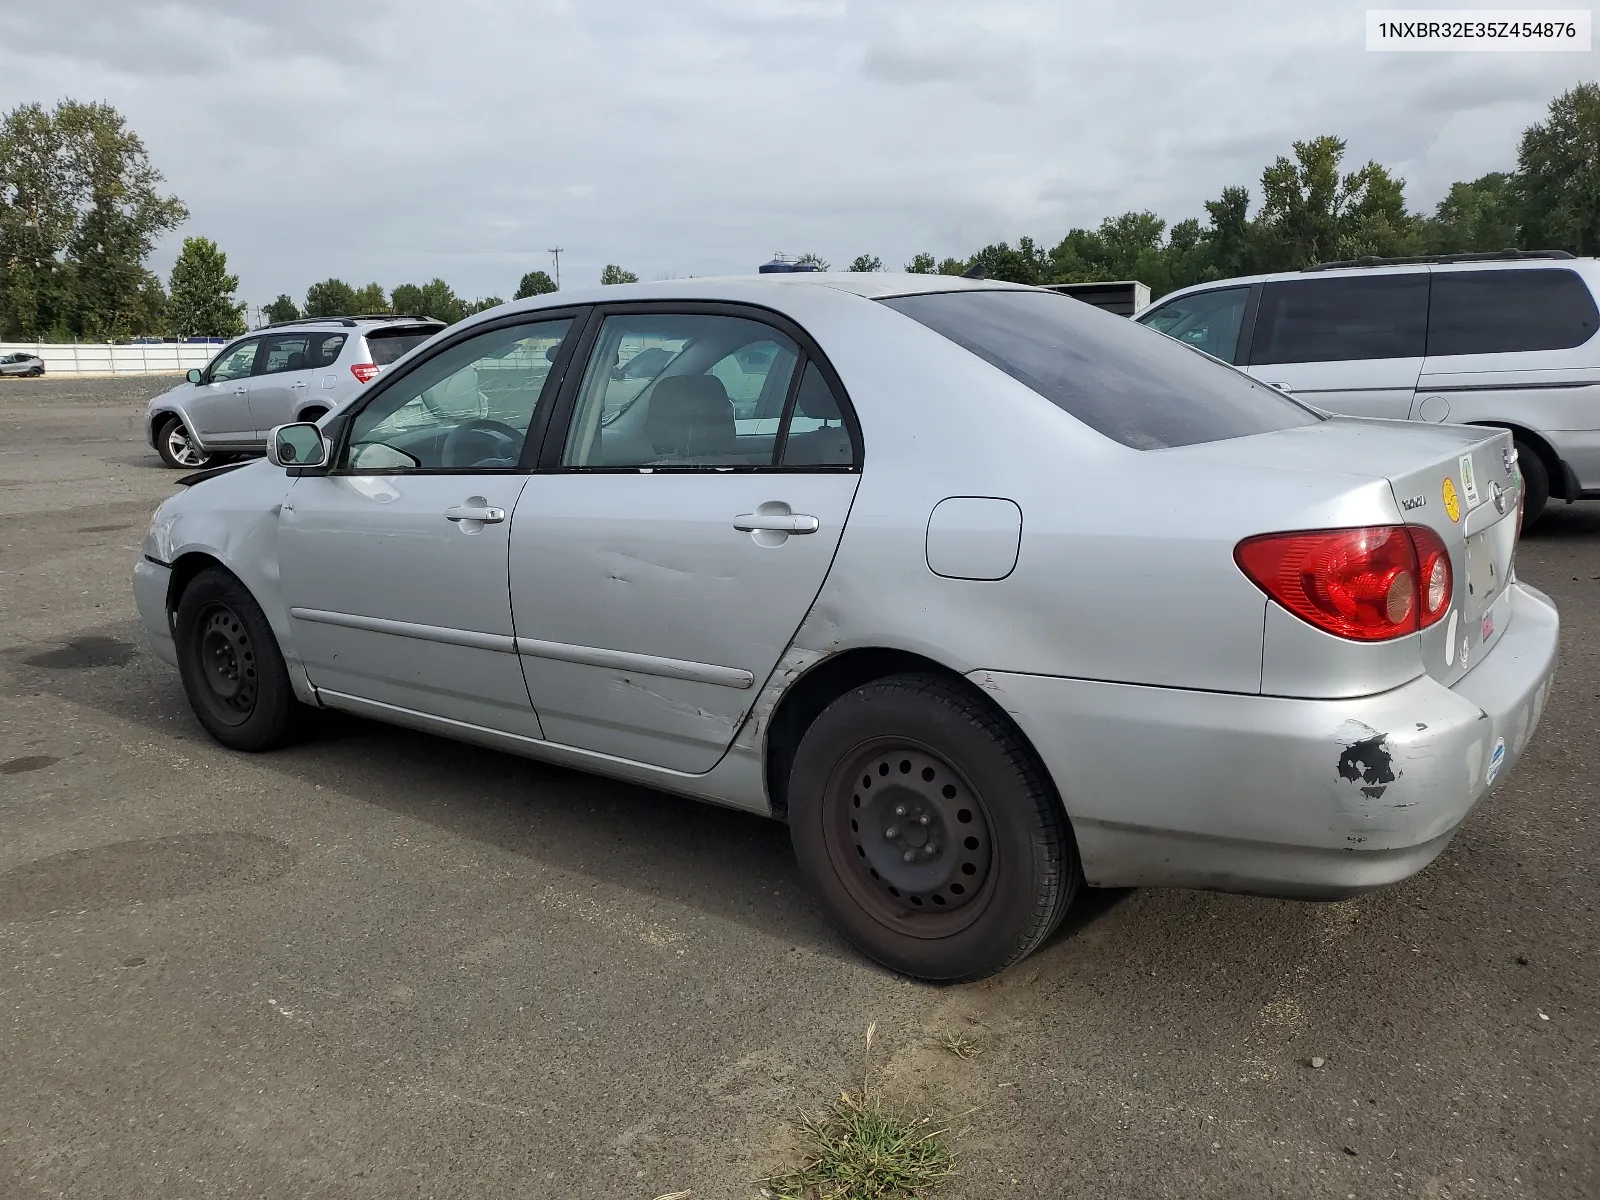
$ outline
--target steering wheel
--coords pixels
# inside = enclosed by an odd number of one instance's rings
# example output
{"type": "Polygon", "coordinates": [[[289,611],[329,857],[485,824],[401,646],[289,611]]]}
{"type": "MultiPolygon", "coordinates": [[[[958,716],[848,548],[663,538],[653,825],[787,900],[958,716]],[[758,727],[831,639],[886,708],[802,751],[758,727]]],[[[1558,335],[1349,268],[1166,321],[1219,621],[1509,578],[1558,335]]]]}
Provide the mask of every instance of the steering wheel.
{"type": "Polygon", "coordinates": [[[525,435],[505,423],[492,419],[479,418],[464,422],[452,430],[446,438],[441,451],[443,466],[452,468],[469,467],[494,461],[494,465],[514,465],[520,456],[525,435]]]}

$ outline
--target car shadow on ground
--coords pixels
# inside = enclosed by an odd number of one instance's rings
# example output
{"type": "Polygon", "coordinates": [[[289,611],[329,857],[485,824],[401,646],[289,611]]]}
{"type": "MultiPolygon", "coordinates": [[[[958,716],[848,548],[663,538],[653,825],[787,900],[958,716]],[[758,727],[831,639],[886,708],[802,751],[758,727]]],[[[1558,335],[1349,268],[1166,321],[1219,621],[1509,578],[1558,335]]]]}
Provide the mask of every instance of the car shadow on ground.
{"type": "MultiPolygon", "coordinates": [[[[646,901],[672,901],[746,925],[756,931],[834,957],[860,960],[810,899],[801,881],[784,824],[766,818],[337,712],[317,712],[296,744],[268,754],[243,757],[251,764],[432,826],[635,895],[646,901]]],[[[129,620],[81,632],[68,640],[0,648],[0,687],[14,695],[48,694],[145,728],[155,738],[182,746],[197,756],[230,754],[210,740],[192,716],[176,672],[144,648],[142,626],[129,620]]],[[[1050,943],[1070,938],[1120,904],[1131,891],[1086,889],[1050,943]]]]}

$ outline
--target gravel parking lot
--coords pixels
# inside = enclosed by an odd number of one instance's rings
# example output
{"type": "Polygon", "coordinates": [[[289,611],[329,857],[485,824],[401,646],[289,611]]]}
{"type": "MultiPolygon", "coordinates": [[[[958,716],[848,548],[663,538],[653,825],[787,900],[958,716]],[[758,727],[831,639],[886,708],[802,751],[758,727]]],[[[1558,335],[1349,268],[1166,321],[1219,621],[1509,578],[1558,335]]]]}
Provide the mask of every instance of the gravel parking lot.
{"type": "Polygon", "coordinates": [[[295,749],[253,758],[220,750],[190,717],[176,674],[144,649],[128,579],[150,512],[175,481],[142,439],[142,406],[167,380],[0,380],[0,1197],[650,1197],[689,1188],[694,1198],[759,1196],[757,1181],[793,1154],[793,1118],[860,1084],[863,1032],[877,1023],[871,1081],[888,1096],[950,1117],[961,1174],[939,1194],[954,1197],[1592,1197],[1600,1193],[1600,959],[1595,944],[1600,776],[1600,505],[1556,506],[1520,550],[1520,573],[1555,596],[1565,621],[1562,671],[1535,748],[1436,864],[1407,884],[1350,903],[1311,905],[1155,890],[1091,894],[1060,936],[1016,971],[982,985],[935,990],[886,975],[847,949],[802,893],[780,825],[376,724],[330,718],[295,749]],[[958,1059],[936,1041],[955,1031],[982,1052],[958,1059]]]}

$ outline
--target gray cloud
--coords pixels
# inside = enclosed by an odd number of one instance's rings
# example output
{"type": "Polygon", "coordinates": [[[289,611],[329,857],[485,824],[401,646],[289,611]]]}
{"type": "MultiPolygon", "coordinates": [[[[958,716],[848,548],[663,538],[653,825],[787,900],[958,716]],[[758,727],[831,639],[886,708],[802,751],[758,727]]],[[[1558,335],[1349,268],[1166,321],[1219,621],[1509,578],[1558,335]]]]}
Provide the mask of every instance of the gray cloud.
{"type": "MultiPolygon", "coordinates": [[[[31,48],[0,70],[0,107],[59,98],[106,99],[123,111],[193,215],[181,234],[203,233],[221,242],[254,304],[330,275],[391,285],[442,275],[465,295],[509,294],[523,270],[549,267],[548,246],[563,245],[563,280],[591,283],[607,261],[623,263],[644,278],[748,270],[777,250],[815,250],[837,263],[867,251],[898,265],[922,248],[944,256],[1025,233],[1051,244],[1068,229],[1134,207],[1175,219],[1196,215],[1228,183],[1256,184],[1263,166],[1297,139],[1328,132],[1347,137],[1354,162],[1375,158],[1406,176],[1413,206],[1432,205],[1453,180],[1512,165],[1516,137],[1557,91],[1596,72],[1592,55],[1377,55],[1364,51],[1363,2],[1291,7],[1271,0],[1218,0],[1199,19],[1192,3],[1158,0],[1114,8],[1027,0],[866,0],[680,0],[572,0],[367,3],[356,9],[298,0],[249,6],[221,1],[56,0],[0,10],[0,39],[31,48]]],[[[178,239],[161,248],[163,269],[178,239]]]]}

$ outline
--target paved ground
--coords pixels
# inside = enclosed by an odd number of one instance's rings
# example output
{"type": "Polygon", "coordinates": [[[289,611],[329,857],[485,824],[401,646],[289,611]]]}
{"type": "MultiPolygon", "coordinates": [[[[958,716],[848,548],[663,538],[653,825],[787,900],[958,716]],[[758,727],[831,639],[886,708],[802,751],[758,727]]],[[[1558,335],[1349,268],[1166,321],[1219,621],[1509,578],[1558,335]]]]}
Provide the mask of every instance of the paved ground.
{"type": "Polygon", "coordinates": [[[372,724],[331,720],[310,743],[264,757],[233,756],[210,743],[189,715],[175,674],[143,649],[127,580],[149,513],[174,480],[142,441],[138,415],[158,380],[0,382],[0,1197],[642,1197],[691,1187],[695,1197],[756,1197],[752,1181],[783,1161],[792,1117],[860,1080],[862,1033],[878,1023],[873,1080],[885,1092],[955,1114],[964,1175],[944,1192],[956,1197],[1592,1197],[1600,1193],[1600,963],[1595,937],[1600,659],[1600,505],[1557,508],[1521,550],[1522,573],[1558,598],[1565,623],[1564,668],[1538,741],[1523,765],[1434,866],[1410,883],[1359,901],[1324,907],[1155,890],[1095,895],[1063,935],[1019,970],[983,986],[937,990],[887,977],[844,947],[801,893],[782,828],[756,819],[372,724]],[[971,1033],[984,1053],[961,1062],[930,1043],[948,1029],[971,1033]]]}

